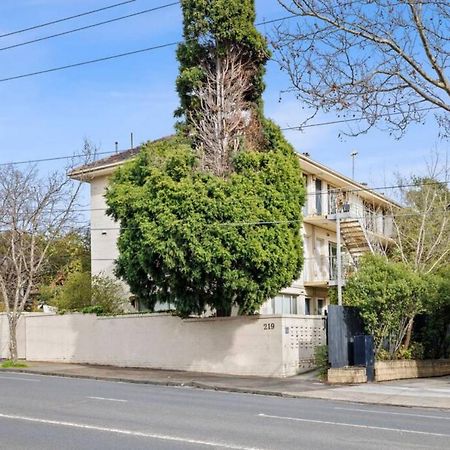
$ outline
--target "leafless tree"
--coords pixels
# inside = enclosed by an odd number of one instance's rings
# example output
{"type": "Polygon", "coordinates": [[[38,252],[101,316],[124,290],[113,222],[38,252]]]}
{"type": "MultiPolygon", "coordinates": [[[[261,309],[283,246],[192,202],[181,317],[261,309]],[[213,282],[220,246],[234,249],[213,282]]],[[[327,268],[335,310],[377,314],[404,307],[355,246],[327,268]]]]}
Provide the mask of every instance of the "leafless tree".
{"type": "Polygon", "coordinates": [[[70,180],[65,173],[55,172],[44,177],[40,177],[35,167],[21,169],[14,165],[0,166],[0,299],[7,316],[10,336],[9,345],[10,358],[16,362],[18,355],[16,332],[19,320],[40,277],[45,270],[48,259],[48,252],[54,242],[70,227],[74,225],[77,213],[75,208],[80,190],[81,183],[70,180]]]}
{"type": "Polygon", "coordinates": [[[277,28],[274,45],[277,50],[280,64],[287,72],[291,81],[290,89],[307,108],[312,108],[311,119],[319,111],[333,111],[343,118],[363,118],[356,127],[351,127],[346,134],[355,135],[365,132],[373,126],[388,130],[397,137],[401,137],[408,125],[413,122],[422,123],[427,113],[434,113],[440,126],[441,134],[448,137],[450,133],[450,1],[437,0],[278,0],[283,7],[298,18],[292,19],[296,27],[282,25],[277,28]]]}
{"type": "Polygon", "coordinates": [[[239,147],[243,137],[251,127],[253,115],[250,105],[246,100],[246,95],[251,86],[252,75],[252,65],[243,52],[235,48],[231,48],[222,54],[215,54],[212,60],[208,60],[203,64],[204,80],[193,93],[200,106],[188,116],[193,127],[197,147],[201,155],[201,165],[203,170],[208,171],[218,176],[225,176],[231,171],[232,159],[239,147]]]}
{"type": "Polygon", "coordinates": [[[399,200],[404,207],[394,212],[395,244],[396,253],[399,259],[413,268],[416,272],[426,274],[433,273],[450,263],[450,193],[447,186],[448,178],[448,169],[440,164],[438,158],[434,158],[428,166],[428,174],[423,177],[415,177],[399,178],[399,200]]]}

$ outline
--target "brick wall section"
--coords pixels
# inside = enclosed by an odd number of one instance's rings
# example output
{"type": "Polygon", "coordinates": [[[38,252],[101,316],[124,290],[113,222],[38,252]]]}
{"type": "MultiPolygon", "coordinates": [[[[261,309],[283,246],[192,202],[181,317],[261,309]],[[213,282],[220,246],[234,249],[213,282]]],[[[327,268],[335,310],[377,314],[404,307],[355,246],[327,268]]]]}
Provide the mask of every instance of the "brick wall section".
{"type": "Polygon", "coordinates": [[[375,381],[384,381],[401,379],[416,378],[441,376],[450,375],[450,359],[443,359],[439,360],[407,360],[385,361],[379,361],[375,363],[375,381]]]}
{"type": "Polygon", "coordinates": [[[366,369],[363,367],[345,367],[343,368],[331,368],[328,370],[327,379],[328,383],[335,384],[347,384],[366,383],[367,381],[366,369]]]}

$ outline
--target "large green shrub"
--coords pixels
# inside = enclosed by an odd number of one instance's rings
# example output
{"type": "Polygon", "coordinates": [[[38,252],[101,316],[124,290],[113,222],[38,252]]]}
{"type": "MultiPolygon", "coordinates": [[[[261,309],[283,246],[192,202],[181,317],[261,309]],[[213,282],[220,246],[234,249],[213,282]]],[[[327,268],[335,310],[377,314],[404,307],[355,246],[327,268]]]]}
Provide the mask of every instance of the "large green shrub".
{"type": "Polygon", "coordinates": [[[425,310],[425,302],[429,287],[425,279],[414,272],[406,264],[387,261],[386,257],[368,254],[363,257],[358,271],[350,277],[346,284],[343,299],[346,305],[355,306],[360,309],[367,333],[374,335],[376,351],[380,353],[384,346],[392,359],[397,356],[400,351],[408,330],[417,315],[425,310]]]}
{"type": "Polygon", "coordinates": [[[110,215],[122,225],[118,245],[120,254],[117,260],[117,274],[127,281],[133,293],[152,308],[157,301],[173,303],[181,314],[200,313],[208,306],[216,310],[218,315],[229,315],[233,305],[237,305],[242,313],[255,313],[265,300],[275,295],[299,275],[302,264],[300,225],[301,209],[304,195],[298,160],[291,147],[281,139],[275,128],[270,131],[275,148],[268,148],[266,152],[241,152],[234,161],[235,171],[227,180],[197,171],[195,154],[189,145],[179,137],[148,145],[135,160],[117,171],[106,195],[110,215]]]}

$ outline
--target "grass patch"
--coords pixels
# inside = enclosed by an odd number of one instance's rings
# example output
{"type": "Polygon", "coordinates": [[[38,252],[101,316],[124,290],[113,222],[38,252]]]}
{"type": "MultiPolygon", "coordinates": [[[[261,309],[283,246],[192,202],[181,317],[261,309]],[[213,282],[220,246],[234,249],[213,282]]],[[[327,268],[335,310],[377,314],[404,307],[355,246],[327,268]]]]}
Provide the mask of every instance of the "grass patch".
{"type": "Polygon", "coordinates": [[[18,361],[14,362],[13,360],[6,360],[2,362],[1,367],[4,368],[24,368],[28,367],[26,363],[18,361]]]}

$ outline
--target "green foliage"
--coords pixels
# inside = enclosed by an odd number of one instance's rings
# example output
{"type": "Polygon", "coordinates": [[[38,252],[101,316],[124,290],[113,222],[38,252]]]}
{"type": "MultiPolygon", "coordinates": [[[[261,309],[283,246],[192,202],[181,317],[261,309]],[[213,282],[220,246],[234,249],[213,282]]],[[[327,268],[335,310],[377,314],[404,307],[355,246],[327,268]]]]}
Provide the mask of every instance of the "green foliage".
{"type": "Polygon", "coordinates": [[[229,315],[233,304],[238,305],[241,313],[255,313],[265,300],[275,295],[299,275],[302,264],[300,220],[304,195],[298,159],[279,131],[271,125],[272,142],[265,152],[242,151],[234,161],[235,172],[225,179],[197,171],[195,155],[189,144],[178,137],[149,144],[136,159],[116,172],[106,194],[109,214],[122,225],[118,243],[120,255],[117,261],[117,274],[127,281],[133,293],[152,308],[157,301],[173,303],[181,314],[200,313],[208,306],[215,309],[218,315],[229,315]],[[280,223],[253,225],[253,222],[276,221],[280,223]]]}
{"type": "MultiPolygon", "coordinates": [[[[263,117],[261,96],[264,89],[263,77],[266,63],[270,55],[266,41],[254,26],[255,9],[253,0],[182,0],[185,42],[177,48],[180,67],[177,88],[180,98],[180,107],[176,114],[186,120],[178,136],[147,145],[136,159],[116,172],[107,192],[108,213],[122,226],[118,242],[120,256],[117,261],[117,275],[123,278],[140,301],[152,309],[158,301],[174,304],[180,315],[199,314],[209,307],[215,310],[217,315],[229,315],[235,304],[242,314],[255,313],[264,302],[292,282],[300,273],[302,262],[300,222],[304,193],[298,159],[277,126],[263,117]],[[250,87],[240,94],[245,105],[241,114],[250,112],[248,128],[239,138],[239,151],[230,153],[230,171],[225,171],[227,177],[219,177],[199,170],[197,158],[204,152],[195,134],[194,120],[202,118],[200,102],[195,93],[205,80],[205,74],[218,68],[225,58],[232,53],[242,63],[244,79],[250,87]]],[[[223,150],[213,147],[208,150],[219,153],[223,150]]]]}
{"type": "Polygon", "coordinates": [[[244,54],[246,59],[252,62],[253,68],[252,88],[247,94],[247,100],[259,107],[261,103],[261,97],[264,87],[263,77],[265,72],[265,65],[270,56],[266,40],[257,30],[254,25],[255,15],[254,0],[182,0],[184,23],[183,29],[185,42],[179,45],[177,54],[180,65],[180,72],[177,82],[177,89],[180,97],[181,105],[175,114],[180,117],[188,111],[194,112],[198,101],[192,94],[193,90],[203,81],[202,65],[211,63],[216,57],[231,47],[239,48],[244,54]]]}
{"type": "Polygon", "coordinates": [[[1,367],[4,368],[24,368],[28,367],[27,364],[19,361],[10,360],[6,360],[2,362],[1,367]]]}
{"type": "Polygon", "coordinates": [[[415,338],[423,344],[425,357],[430,358],[446,358],[450,357],[450,265],[443,268],[435,275],[426,277],[430,287],[428,295],[425,302],[425,309],[424,314],[418,322],[415,338]]]}
{"type": "Polygon", "coordinates": [[[328,347],[329,346],[325,345],[315,347],[314,351],[315,361],[315,365],[319,370],[319,377],[322,381],[327,379],[328,370],[330,366],[328,359],[328,347]]]}
{"type": "Polygon", "coordinates": [[[116,314],[123,311],[124,301],[124,296],[122,288],[118,281],[110,277],[96,275],[91,278],[90,272],[76,272],[69,275],[64,285],[51,291],[51,294],[46,290],[47,299],[47,303],[57,308],[59,312],[73,312],[77,311],[87,313],[116,314]]]}
{"type": "Polygon", "coordinates": [[[92,306],[88,306],[81,309],[81,312],[84,314],[91,314],[102,315],[107,314],[102,306],[98,305],[94,305],[92,306]]]}
{"type": "Polygon", "coordinates": [[[360,309],[367,333],[374,335],[375,345],[378,354],[385,345],[392,359],[400,348],[406,333],[409,321],[414,319],[416,315],[424,311],[424,304],[428,291],[428,286],[424,278],[416,274],[407,266],[401,263],[394,263],[381,256],[365,255],[361,261],[359,270],[349,278],[345,287],[343,299],[345,305],[355,306],[360,309]]]}
{"type": "Polygon", "coordinates": [[[44,292],[48,304],[57,307],[58,310],[71,311],[79,311],[83,308],[91,305],[91,277],[89,272],[76,272],[69,275],[64,285],[55,289],[46,289],[44,292]]]}
{"type": "Polygon", "coordinates": [[[96,308],[102,314],[118,314],[123,312],[128,302],[125,295],[121,283],[114,278],[101,275],[96,275],[92,277],[91,300],[91,304],[94,309],[96,308]]]}

